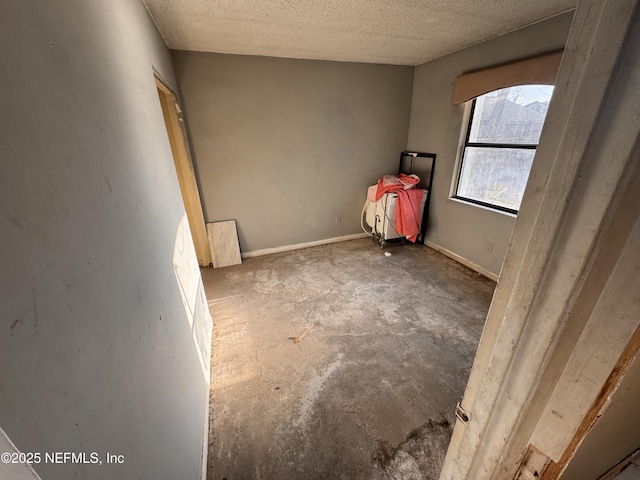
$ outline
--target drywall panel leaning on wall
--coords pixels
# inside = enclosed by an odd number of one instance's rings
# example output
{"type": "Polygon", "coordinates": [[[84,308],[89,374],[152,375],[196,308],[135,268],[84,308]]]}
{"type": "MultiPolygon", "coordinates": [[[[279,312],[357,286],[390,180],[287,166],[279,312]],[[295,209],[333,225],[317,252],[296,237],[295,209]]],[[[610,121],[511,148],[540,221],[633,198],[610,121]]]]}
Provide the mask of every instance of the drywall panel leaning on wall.
{"type": "Polygon", "coordinates": [[[238,240],[237,231],[235,220],[207,223],[207,231],[213,264],[214,268],[236,265],[242,263],[238,240]]]}

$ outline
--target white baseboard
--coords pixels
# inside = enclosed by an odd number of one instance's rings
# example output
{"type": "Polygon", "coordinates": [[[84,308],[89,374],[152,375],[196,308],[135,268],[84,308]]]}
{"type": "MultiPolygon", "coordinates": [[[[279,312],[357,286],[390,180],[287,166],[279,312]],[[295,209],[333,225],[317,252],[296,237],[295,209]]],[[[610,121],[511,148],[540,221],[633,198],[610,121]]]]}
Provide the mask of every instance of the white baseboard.
{"type": "Polygon", "coordinates": [[[359,234],[345,235],[347,236],[336,237],[298,244],[288,245],[278,247],[262,249],[251,251],[241,253],[242,258],[248,258],[284,252],[307,248],[322,245],[341,242],[351,240],[363,238],[367,237],[368,235],[364,233],[357,233],[359,234]]]}
{"type": "MultiPolygon", "coordinates": [[[[315,241],[256,250],[241,253],[242,258],[248,258],[261,256],[291,251],[322,245],[369,237],[364,233],[360,233],[349,235],[319,240],[315,241]]],[[[496,282],[497,282],[499,277],[493,273],[450,251],[429,241],[425,241],[425,245],[433,249],[459,263],[496,282]]]]}
{"type": "Polygon", "coordinates": [[[425,241],[425,245],[433,249],[459,263],[494,281],[498,282],[499,277],[493,273],[450,251],[440,246],[428,241],[425,241]]]}

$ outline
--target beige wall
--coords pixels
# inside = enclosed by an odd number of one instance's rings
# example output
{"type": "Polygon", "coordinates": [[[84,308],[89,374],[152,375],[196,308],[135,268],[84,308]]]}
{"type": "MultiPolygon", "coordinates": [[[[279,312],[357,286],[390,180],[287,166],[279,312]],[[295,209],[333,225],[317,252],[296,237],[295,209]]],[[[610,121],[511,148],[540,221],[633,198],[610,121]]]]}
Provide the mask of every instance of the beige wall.
{"type": "Polygon", "coordinates": [[[206,365],[210,319],[202,296],[196,260],[183,220],[185,215],[153,76],[154,67],[169,84],[175,85],[170,55],[140,0],[111,0],[107,2],[22,0],[3,4],[0,50],[3,66],[0,79],[4,94],[0,97],[0,266],[0,426],[22,452],[97,452],[101,457],[108,452],[125,456],[123,465],[35,464],[35,471],[44,478],[123,479],[200,479],[208,381],[206,365]]]}
{"type": "Polygon", "coordinates": [[[375,183],[380,176],[397,171],[399,153],[405,149],[410,109],[413,67],[405,67],[185,52],[173,52],[174,65],[181,91],[207,221],[237,219],[241,250],[246,252],[337,237],[361,232],[360,216],[368,185],[375,183]]]}
{"type": "Polygon", "coordinates": [[[563,48],[573,15],[569,13],[539,23],[448,55],[416,67],[415,72],[408,142],[408,149],[422,151],[433,152],[438,155],[430,211],[430,221],[427,233],[427,241],[445,249],[498,276],[515,221],[513,216],[449,199],[460,136],[463,125],[464,106],[452,106],[453,83],[456,76],[463,73],[537,55],[563,48]],[[487,252],[488,241],[494,245],[491,253],[487,252]]]}

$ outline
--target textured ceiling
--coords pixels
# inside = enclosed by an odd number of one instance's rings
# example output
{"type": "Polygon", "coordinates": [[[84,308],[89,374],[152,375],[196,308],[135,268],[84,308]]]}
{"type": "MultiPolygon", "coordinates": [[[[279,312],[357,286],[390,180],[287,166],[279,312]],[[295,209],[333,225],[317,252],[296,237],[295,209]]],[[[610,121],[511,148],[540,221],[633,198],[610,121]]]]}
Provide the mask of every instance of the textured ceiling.
{"type": "Polygon", "coordinates": [[[170,49],[281,57],[408,65],[417,65],[429,60],[574,8],[578,0],[319,0],[143,0],[170,49]]]}

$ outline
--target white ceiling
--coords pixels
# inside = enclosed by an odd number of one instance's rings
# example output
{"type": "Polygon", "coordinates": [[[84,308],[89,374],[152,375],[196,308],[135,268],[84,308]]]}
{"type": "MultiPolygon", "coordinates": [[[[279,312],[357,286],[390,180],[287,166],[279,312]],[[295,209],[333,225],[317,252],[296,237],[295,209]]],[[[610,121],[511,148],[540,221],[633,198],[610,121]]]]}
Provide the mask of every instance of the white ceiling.
{"type": "Polygon", "coordinates": [[[550,17],[575,7],[578,0],[307,0],[143,0],[170,49],[281,57],[408,65],[415,65],[550,17]]]}

